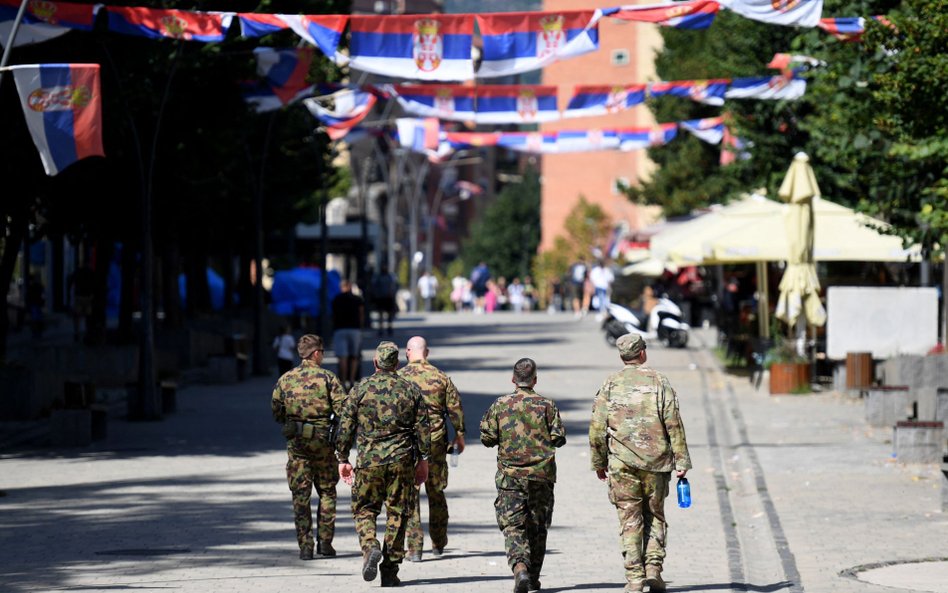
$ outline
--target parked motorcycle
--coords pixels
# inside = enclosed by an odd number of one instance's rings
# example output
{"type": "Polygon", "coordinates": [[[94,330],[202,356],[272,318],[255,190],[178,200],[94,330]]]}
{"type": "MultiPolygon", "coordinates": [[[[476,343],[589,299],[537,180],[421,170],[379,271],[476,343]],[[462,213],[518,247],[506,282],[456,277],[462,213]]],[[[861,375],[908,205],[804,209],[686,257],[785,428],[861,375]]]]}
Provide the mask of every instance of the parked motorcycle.
{"type": "Polygon", "coordinates": [[[666,296],[662,296],[647,316],[642,310],[633,310],[614,303],[608,305],[608,314],[604,320],[602,326],[607,343],[614,346],[617,339],[627,333],[639,333],[647,340],[658,339],[668,347],[683,348],[688,344],[690,326],[683,321],[681,309],[666,296]]]}

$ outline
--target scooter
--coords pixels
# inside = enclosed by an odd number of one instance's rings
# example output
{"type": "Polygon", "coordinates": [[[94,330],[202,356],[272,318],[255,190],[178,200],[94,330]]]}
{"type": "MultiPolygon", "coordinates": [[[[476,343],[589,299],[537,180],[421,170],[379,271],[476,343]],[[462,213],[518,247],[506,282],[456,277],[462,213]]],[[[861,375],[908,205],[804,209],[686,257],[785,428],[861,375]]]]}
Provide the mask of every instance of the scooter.
{"type": "Polygon", "coordinates": [[[690,326],[682,320],[682,313],[680,308],[668,298],[663,296],[648,315],[639,310],[633,310],[612,302],[607,306],[608,314],[604,320],[602,326],[607,343],[614,346],[617,339],[627,333],[639,333],[648,340],[658,339],[668,347],[681,348],[686,347],[689,337],[690,326]]]}

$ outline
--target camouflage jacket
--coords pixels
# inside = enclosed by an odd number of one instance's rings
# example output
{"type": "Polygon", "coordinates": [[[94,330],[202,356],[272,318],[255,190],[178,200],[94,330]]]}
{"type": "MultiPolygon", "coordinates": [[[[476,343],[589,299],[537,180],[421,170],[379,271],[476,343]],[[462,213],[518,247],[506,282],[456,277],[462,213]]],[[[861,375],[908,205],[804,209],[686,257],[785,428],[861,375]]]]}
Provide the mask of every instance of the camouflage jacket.
{"type": "Polygon", "coordinates": [[[676,393],[662,373],[640,365],[626,365],[622,370],[612,375],[604,382],[595,399],[589,433],[593,470],[607,469],[609,455],[628,466],[654,472],[669,472],[673,470],[686,470],[692,467],[687,445],[684,427],[681,421],[676,393]]]}
{"type": "Polygon", "coordinates": [[[412,456],[415,448],[422,458],[427,458],[430,450],[430,435],[427,412],[422,395],[415,386],[392,371],[380,370],[356,384],[347,400],[342,412],[338,439],[336,445],[336,458],[341,463],[346,462],[354,439],[357,447],[357,458],[356,467],[364,468],[384,465],[399,461],[412,456]]]}
{"type": "Polygon", "coordinates": [[[271,401],[271,410],[275,420],[282,422],[287,419],[301,420],[328,427],[333,414],[338,416],[347,397],[342,385],[334,373],[309,360],[303,360],[301,365],[284,374],[278,381],[273,390],[271,401]]]}
{"type": "Polygon", "coordinates": [[[552,482],[556,481],[555,449],[566,443],[565,430],[555,403],[541,396],[530,388],[518,387],[515,393],[500,397],[490,406],[480,423],[481,442],[488,447],[497,446],[498,472],[513,477],[552,482]]]}
{"type": "Polygon", "coordinates": [[[450,378],[436,367],[426,360],[420,360],[409,363],[399,371],[399,375],[416,385],[421,392],[428,409],[432,444],[447,440],[447,433],[444,417],[446,412],[452,424],[458,434],[463,436],[465,432],[463,411],[458,391],[450,378]]]}

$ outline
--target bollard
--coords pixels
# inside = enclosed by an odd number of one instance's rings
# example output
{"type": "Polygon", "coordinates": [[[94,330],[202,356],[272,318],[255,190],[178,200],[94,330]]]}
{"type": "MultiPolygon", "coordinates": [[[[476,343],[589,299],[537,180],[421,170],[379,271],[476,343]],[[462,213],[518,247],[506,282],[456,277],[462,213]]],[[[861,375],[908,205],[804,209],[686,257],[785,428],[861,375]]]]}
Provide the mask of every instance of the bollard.
{"type": "Polygon", "coordinates": [[[939,421],[900,421],[895,425],[894,434],[895,453],[899,463],[937,463],[942,457],[945,443],[944,430],[944,423],[939,421]]]}
{"type": "Polygon", "coordinates": [[[878,427],[891,427],[901,420],[905,420],[912,416],[910,394],[907,386],[877,386],[868,388],[865,403],[866,422],[871,426],[878,427]]]}

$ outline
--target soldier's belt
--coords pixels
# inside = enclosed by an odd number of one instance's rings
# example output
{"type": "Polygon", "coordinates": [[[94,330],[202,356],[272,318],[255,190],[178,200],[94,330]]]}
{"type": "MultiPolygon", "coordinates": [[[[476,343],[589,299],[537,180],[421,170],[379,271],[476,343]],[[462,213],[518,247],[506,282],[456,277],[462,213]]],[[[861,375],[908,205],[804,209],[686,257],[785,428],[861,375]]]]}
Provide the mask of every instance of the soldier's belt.
{"type": "Polygon", "coordinates": [[[327,424],[320,424],[303,421],[294,421],[295,427],[295,435],[304,439],[313,439],[319,437],[329,438],[328,432],[331,427],[327,424]]]}

